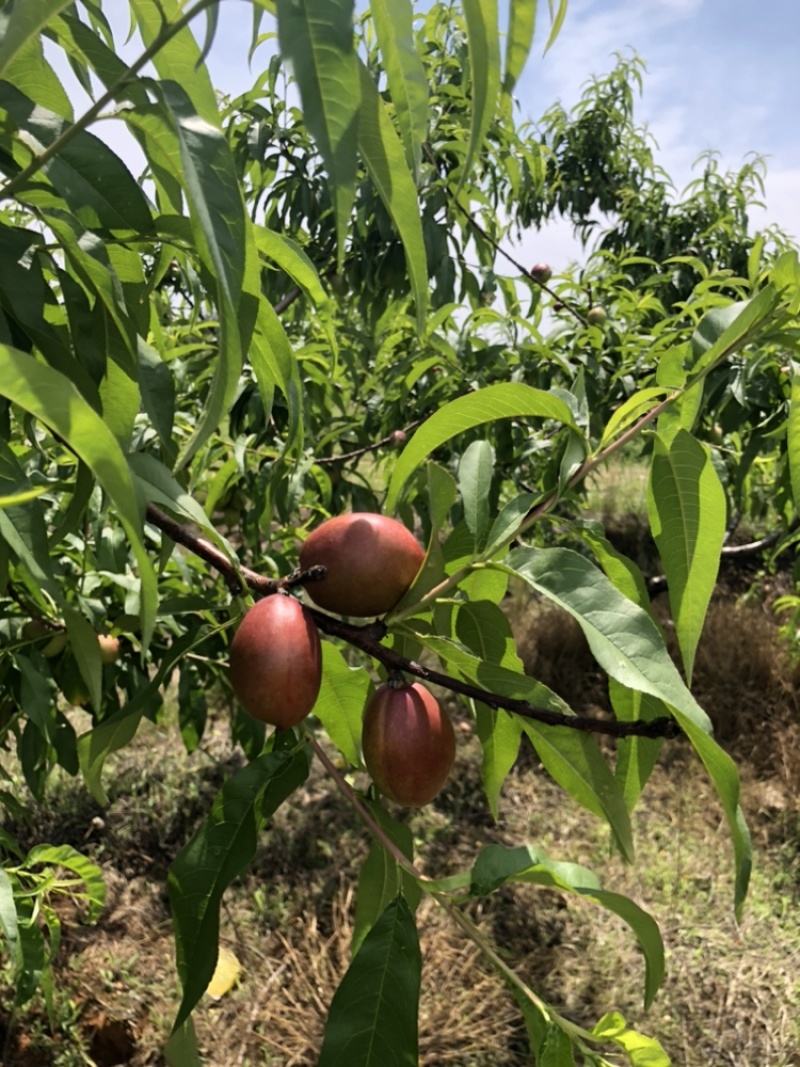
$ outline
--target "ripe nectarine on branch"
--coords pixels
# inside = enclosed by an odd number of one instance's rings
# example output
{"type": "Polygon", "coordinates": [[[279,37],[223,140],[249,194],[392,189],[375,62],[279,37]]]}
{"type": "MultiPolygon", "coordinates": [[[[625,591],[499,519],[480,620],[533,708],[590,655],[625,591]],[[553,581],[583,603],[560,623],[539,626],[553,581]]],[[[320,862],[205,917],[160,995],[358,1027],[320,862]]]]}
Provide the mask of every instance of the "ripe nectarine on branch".
{"type": "Polygon", "coordinates": [[[430,691],[419,682],[395,686],[390,683],[380,687],[369,702],[363,721],[362,746],[364,759],[372,780],[383,794],[403,805],[417,807],[429,803],[440,792],[455,759],[455,736],[450,720],[430,691]]]}
{"type": "Polygon", "coordinates": [[[371,513],[357,513],[331,518],[313,531],[300,549],[301,570],[320,565],[326,568],[326,578],[308,586],[308,594],[319,607],[340,615],[364,617],[384,615],[399,602],[412,583],[424,559],[424,550],[410,531],[401,523],[389,517],[371,513]]]}
{"type": "Polygon", "coordinates": [[[256,719],[286,730],[302,721],[314,706],[320,689],[322,662],[319,634],[311,616],[297,600],[282,594],[276,594],[260,600],[245,615],[230,645],[230,680],[237,698],[248,713],[256,719]]]}

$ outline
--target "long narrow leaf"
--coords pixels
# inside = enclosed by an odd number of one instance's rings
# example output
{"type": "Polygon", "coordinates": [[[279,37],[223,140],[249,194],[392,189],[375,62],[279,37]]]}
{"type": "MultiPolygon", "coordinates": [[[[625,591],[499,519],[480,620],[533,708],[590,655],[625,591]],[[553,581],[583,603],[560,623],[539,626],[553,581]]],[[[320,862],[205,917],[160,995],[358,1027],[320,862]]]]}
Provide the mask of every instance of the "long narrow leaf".
{"type": "Polygon", "coordinates": [[[428,281],[425,245],[416,187],[408,168],[399,139],[381,98],[364,64],[359,60],[359,70],[362,100],[358,126],[358,148],[379,195],[395,225],[403,244],[416,311],[417,327],[420,334],[424,331],[428,304],[428,281]]]}
{"type": "Polygon", "coordinates": [[[670,708],[694,746],[716,787],[733,836],[736,868],[735,907],[737,916],[741,914],[751,871],[751,842],[739,803],[739,780],[735,764],[712,739],[710,721],[687,688],[668,653],[656,624],[648,614],[620,593],[592,563],[572,550],[558,548],[541,550],[517,549],[510,554],[505,566],[577,619],[597,660],[609,675],[624,685],[663,700],[670,708]]]}
{"type": "Polygon", "coordinates": [[[0,13],[0,76],[27,41],[34,38],[52,17],[71,4],[74,0],[19,0],[8,10],[0,13]]]}
{"type": "MultiPolygon", "coordinates": [[[[151,225],[151,216],[147,201],[137,182],[117,155],[100,139],[85,131],[79,131],[42,169],[72,211],[88,229],[99,228],[122,230],[147,231],[151,225]]],[[[5,109],[29,147],[39,154],[52,145],[71,125],[67,120],[35,103],[8,82],[0,82],[0,108],[5,109]]]]}
{"type": "Polygon", "coordinates": [[[508,94],[512,93],[529,55],[535,31],[537,7],[537,0],[509,0],[509,22],[507,34],[505,68],[503,83],[503,91],[508,94]]]}
{"type": "Polygon", "coordinates": [[[257,845],[257,834],[262,819],[268,817],[306,778],[309,766],[306,752],[285,750],[260,756],[227,782],[217,796],[206,820],[172,865],[169,876],[169,890],[175,932],[178,969],[183,988],[183,996],[174,1026],[176,1030],[183,1024],[206,989],[213,975],[218,955],[219,909],[223,892],[253,858],[257,845]]]}
{"type": "Polygon", "coordinates": [[[385,511],[390,512],[396,508],[403,488],[413,472],[428,455],[447,441],[474,427],[503,418],[543,417],[553,419],[577,430],[571,411],[565,402],[551,393],[522,384],[504,383],[490,386],[452,401],[440,409],[420,426],[397,460],[389,486],[385,511]]]}
{"type": "Polygon", "coordinates": [[[726,503],[724,491],[707,450],[683,429],[667,445],[656,436],[648,490],[648,510],[651,528],[667,579],[672,616],[688,685],[691,681],[695,654],[705,616],[716,582],[726,525],[726,503]]]}
{"type": "Polygon", "coordinates": [[[497,0],[465,0],[463,4],[468,40],[472,95],[472,111],[470,136],[460,184],[464,183],[480,150],[495,113],[501,80],[497,0]]]}
{"type": "Polygon", "coordinates": [[[166,102],[174,119],[179,142],[186,194],[189,201],[193,226],[201,252],[216,286],[220,327],[219,350],[212,387],[196,429],[182,451],[177,466],[185,466],[217,427],[232,403],[241,373],[242,354],[237,312],[242,290],[245,260],[245,209],[230,149],[224,136],[218,127],[202,120],[182,86],[166,81],[162,86],[166,102]]]}
{"type": "Polygon", "coordinates": [[[417,1022],[421,966],[421,959],[415,923],[410,908],[402,896],[390,903],[379,920],[368,933],[335,994],[331,1005],[318,1067],[417,1067],[417,1022]]]}
{"type": "Polygon", "coordinates": [[[413,6],[411,0],[371,0],[370,9],[375,26],[387,81],[387,88],[396,113],[407,164],[418,180],[422,157],[422,146],[427,137],[428,121],[428,86],[421,58],[415,46],[413,32],[413,6]]]}
{"type": "Polygon", "coordinates": [[[593,901],[622,918],[636,936],[644,954],[646,967],[645,988],[645,1009],[650,1006],[663,980],[665,964],[664,949],[657,923],[651,916],[631,900],[621,895],[603,890],[596,876],[589,870],[577,864],[553,861],[538,849],[530,846],[509,847],[495,844],[486,846],[481,852],[472,869],[472,892],[477,895],[487,894],[497,887],[510,881],[518,881],[560,888],[593,901]]]}
{"type": "MultiPolygon", "coordinates": [[[[190,99],[194,110],[202,119],[213,125],[219,125],[219,112],[215,91],[206,67],[202,62],[200,49],[190,28],[185,25],[180,31],[162,44],[153,57],[153,63],[161,79],[179,85],[190,99]]],[[[147,46],[152,45],[162,31],[165,24],[176,24],[185,12],[182,0],[158,0],[157,4],[149,0],[130,0],[131,11],[135,16],[142,38],[147,46]]]]}
{"type": "Polygon", "coordinates": [[[792,379],[787,434],[787,448],[789,464],[791,488],[796,510],[800,513],[800,374],[796,374],[792,379]]]}
{"type": "Polygon", "coordinates": [[[360,85],[353,27],[354,0],[277,0],[279,44],[283,55],[291,63],[300,92],[306,125],[313,135],[327,168],[335,211],[337,239],[337,258],[340,269],[344,258],[348,222],[355,194],[356,158],[360,85]]]}

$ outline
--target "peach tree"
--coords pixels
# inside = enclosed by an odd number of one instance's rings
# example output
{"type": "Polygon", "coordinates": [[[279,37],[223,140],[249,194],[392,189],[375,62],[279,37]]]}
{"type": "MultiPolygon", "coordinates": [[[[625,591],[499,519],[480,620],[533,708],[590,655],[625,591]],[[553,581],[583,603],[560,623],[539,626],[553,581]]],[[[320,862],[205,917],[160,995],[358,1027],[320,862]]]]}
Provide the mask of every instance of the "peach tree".
{"type": "MultiPolygon", "coordinates": [[[[193,1062],[192,1013],[215,973],[221,898],[252,858],[272,814],[301,788],[316,758],[361,818],[373,844],[360,875],[352,962],[331,1005],[320,1064],[416,1064],[420,960],[414,913],[422,894],[430,894],[508,983],[526,1023],[536,1064],[668,1064],[663,1048],[612,1012],[587,1031],[559,1013],[512,970],[469,916],[467,904],[515,880],[578,896],[621,918],[643,951],[645,1007],[664,980],[664,949],[655,919],[584,867],[529,843],[484,846],[463,874],[439,880],[379,787],[363,792],[362,719],[380,721],[363,745],[385,796],[400,789],[380,763],[397,718],[417,699],[438,730],[427,684],[458,696],[481,741],[486,805],[496,817],[503,784],[527,736],[549,776],[608,828],[613,848],[635,863],[631,815],[664,744],[684,734],[708,773],[730,831],[737,917],[745,903],[752,856],[735,769],[691,691],[693,662],[733,508],[758,505],[753,470],[766,471],[783,545],[791,542],[800,488],[800,380],[794,371],[800,292],[798,256],[781,234],[749,235],[746,214],[758,171],[734,178],[708,171],[704,188],[676,208],[631,120],[632,63],[592,86],[575,116],[553,109],[537,132],[516,121],[515,88],[545,16],[534,1],[468,0],[415,12],[410,0],[371,3],[357,13],[349,0],[128,0],[139,49],[129,61],[118,54],[118,6],[96,0],[5,0],[0,6],[0,767],[7,827],[43,798],[54,767],[82,777],[94,797],[105,803],[103,764],[133,739],[142,720],[162,717],[166,683],[177,679],[178,727],[188,752],[201,743],[212,687],[226,695],[232,734],[246,756],[174,863],[168,881],[182,994],[170,1043],[171,1062],[193,1062]],[[502,604],[511,581],[576,618],[607,681],[614,718],[582,717],[522,667],[502,604]],[[650,461],[648,513],[668,588],[680,660],[669,655],[641,573],[581,511],[589,474],[637,441],[650,461]],[[331,517],[366,512],[397,518],[418,539],[420,560],[380,617],[354,622],[339,599],[315,608],[314,584],[369,585],[352,542],[305,567],[301,551],[331,517]],[[517,262],[513,238],[561,212],[586,231],[594,206],[615,216],[584,269],[517,262]],[[255,72],[253,89],[233,99],[212,84],[206,63],[221,16],[237,18],[255,72]],[[263,709],[259,694],[277,678],[301,719],[245,712],[263,709]],[[262,652],[233,638],[243,619],[266,619],[262,652]],[[145,159],[142,175],[132,173],[113,129],[145,159]],[[298,703],[294,654],[314,683],[298,703]],[[306,606],[252,611],[289,592],[306,606]],[[613,759],[596,743],[599,733],[616,738],[613,759]],[[613,200],[623,180],[633,194],[613,200]]],[[[15,967],[17,1004],[53,987],[50,964],[59,944],[58,892],[85,900],[90,921],[103,909],[102,871],[67,843],[44,843],[24,854],[10,830],[0,828],[0,927],[15,967]]],[[[556,46],[567,3],[551,10],[542,43],[556,46]]]]}

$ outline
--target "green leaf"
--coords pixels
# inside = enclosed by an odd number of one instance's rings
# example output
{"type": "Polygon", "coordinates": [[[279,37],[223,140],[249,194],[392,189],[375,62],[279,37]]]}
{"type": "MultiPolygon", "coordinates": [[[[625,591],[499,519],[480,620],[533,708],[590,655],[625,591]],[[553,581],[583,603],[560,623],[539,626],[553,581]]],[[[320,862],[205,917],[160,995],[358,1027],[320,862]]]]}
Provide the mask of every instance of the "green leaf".
{"type": "Polygon", "coordinates": [[[89,906],[87,921],[92,923],[97,921],[105,904],[106,888],[101,868],[71,846],[67,845],[40,845],[33,848],[28,854],[25,861],[26,866],[45,865],[63,868],[76,874],[83,881],[85,889],[84,896],[89,906]]]}
{"type": "MultiPolygon", "coordinates": [[[[415,878],[401,866],[379,839],[373,838],[367,858],[363,864],[359,875],[351,953],[355,957],[369,931],[378,920],[392,900],[401,894],[415,913],[422,894],[419,884],[415,878]]],[[[387,836],[411,862],[414,857],[413,836],[409,825],[394,820],[378,803],[368,803],[370,813],[387,836]]]]}
{"type": "Polygon", "coordinates": [[[507,95],[512,93],[529,55],[535,31],[537,0],[511,0],[509,7],[509,21],[506,44],[505,69],[503,84],[503,90],[507,95]]]}
{"type": "Polygon", "coordinates": [[[205,991],[213,975],[218,955],[219,909],[224,891],[255,856],[260,825],[307,777],[309,766],[306,749],[269,752],[259,757],[227,781],[216,798],[204,823],[177,857],[170,870],[168,885],[176,940],[177,965],[183,988],[183,996],[173,1029],[180,1028],[205,991]]]}
{"type": "Polygon", "coordinates": [[[43,973],[47,965],[43,932],[34,917],[23,916],[21,907],[18,916],[15,969],[16,986],[15,993],[15,1004],[19,1006],[25,1004],[33,995],[40,984],[43,973]]]}
{"type": "Polygon", "coordinates": [[[372,688],[371,678],[363,666],[350,667],[339,649],[328,641],[322,641],[323,666],[321,687],[313,712],[323,725],[332,741],[352,766],[357,767],[361,765],[360,754],[363,710],[372,688]]]}
{"type": "Polygon", "coordinates": [[[622,432],[641,418],[656,406],[656,402],[664,398],[668,391],[665,387],[653,386],[638,391],[631,396],[618,408],[614,411],[607,423],[598,446],[596,450],[601,451],[622,432]]]}
{"type": "MultiPolygon", "coordinates": [[[[197,115],[213,126],[219,126],[219,113],[216,94],[206,67],[202,62],[200,50],[189,26],[184,26],[178,33],[173,35],[156,50],[152,61],[162,81],[171,81],[180,86],[190,99],[197,115]]],[[[130,0],[131,11],[135,15],[143,40],[147,46],[152,45],[163,31],[165,25],[175,25],[186,11],[181,0],[158,0],[157,5],[150,0],[130,0]]]]}
{"type": "Polygon", "coordinates": [[[373,183],[397,230],[403,244],[416,311],[417,329],[420,335],[424,333],[428,307],[428,281],[426,251],[417,191],[405,160],[401,144],[381,98],[365,65],[359,59],[359,73],[362,99],[358,120],[358,148],[373,183]]]}
{"type": "MultiPolygon", "coordinates": [[[[27,97],[36,101],[38,105],[54,113],[71,122],[74,120],[74,108],[59,76],[45,57],[42,36],[30,38],[22,45],[6,68],[3,78],[27,97]]],[[[56,16],[54,22],[60,21],[60,16],[56,16]]]]}
{"type": "Polygon", "coordinates": [[[696,360],[692,369],[693,374],[717,362],[752,341],[778,304],[780,297],[774,285],[767,285],[752,299],[712,310],[705,315],[692,337],[692,347],[696,360]]]}
{"type": "Polygon", "coordinates": [[[24,353],[0,344],[0,392],[59,434],[92,471],[114,505],[115,512],[126,531],[138,563],[141,586],[141,620],[143,645],[147,646],[153,629],[158,595],[156,579],[142,536],[142,521],[135,489],[125,457],[113,435],[96,412],[89,406],[66,377],[24,353]]]}
{"type": "Polygon", "coordinates": [[[787,446],[792,494],[796,510],[800,513],[800,374],[795,374],[792,380],[787,429],[787,446]]]}
{"type": "MultiPolygon", "coordinates": [[[[558,10],[552,19],[551,30],[544,52],[546,54],[557,38],[562,26],[567,13],[568,4],[568,0],[559,0],[558,10]]],[[[551,5],[551,13],[552,11],[552,3],[551,5]]]]}
{"type": "Polygon", "coordinates": [[[279,42],[282,54],[290,62],[300,91],[305,122],[315,141],[325,164],[331,185],[337,235],[337,263],[340,271],[344,260],[348,224],[355,193],[360,94],[360,83],[353,27],[354,0],[277,0],[279,42]]]}
{"type": "MultiPolygon", "coordinates": [[[[97,229],[148,231],[152,223],[149,207],[138,183],[115,153],[100,139],[85,131],[79,131],[42,169],[71,210],[87,229],[97,229]]],[[[28,145],[35,153],[42,153],[73,125],[61,116],[35,103],[8,82],[0,82],[0,107],[6,110],[28,145]]]]}
{"type": "Polygon", "coordinates": [[[28,40],[35,39],[47,22],[65,8],[71,4],[73,0],[17,0],[0,13],[0,76],[28,40]]]}
{"type": "Polygon", "coordinates": [[[658,1041],[628,1028],[626,1021],[622,1015],[613,1011],[603,1016],[592,1030],[592,1034],[599,1040],[617,1044],[624,1050],[632,1067],[671,1067],[671,1061],[658,1041]]]}
{"type": "Polygon", "coordinates": [[[238,385],[242,362],[241,340],[237,318],[237,311],[242,291],[245,262],[245,210],[235,166],[226,138],[217,125],[201,120],[190,98],[181,86],[171,82],[162,82],[162,91],[175,123],[193,228],[204,263],[216,286],[220,328],[219,349],[212,387],[201,417],[193,433],[182,449],[177,466],[184,467],[217,427],[230,408],[238,385]]]}
{"type": "Polygon", "coordinates": [[[417,429],[398,459],[390,481],[385,510],[388,514],[395,510],[403,488],[413,472],[428,455],[447,441],[474,427],[503,418],[541,417],[554,419],[577,430],[571,411],[565,402],[551,393],[522,384],[512,383],[500,383],[458,398],[439,409],[417,429]]]}
{"type": "Polygon", "coordinates": [[[18,935],[17,924],[17,915],[12,882],[5,870],[0,866],[0,925],[7,940],[9,953],[12,958],[15,954],[16,944],[18,935]]]}
{"type": "Polygon", "coordinates": [[[505,505],[495,519],[486,541],[486,545],[480,555],[484,559],[489,559],[514,537],[538,498],[536,494],[526,493],[516,497],[505,505]]]}
{"type": "Polygon", "coordinates": [[[490,509],[490,496],[494,472],[494,449],[488,441],[480,440],[471,443],[461,457],[458,474],[459,484],[466,523],[475,540],[476,549],[479,553],[483,548],[487,537],[491,520],[490,509]]]}
{"type": "Polygon", "coordinates": [[[197,1041],[193,1020],[189,1017],[171,1033],[164,1048],[164,1056],[168,1067],[203,1067],[203,1062],[200,1056],[197,1041]]]}
{"type": "Polygon", "coordinates": [[[499,818],[499,796],[503,785],[518,755],[522,732],[522,719],[502,709],[491,710],[486,706],[476,701],[475,710],[477,733],[481,744],[482,754],[481,776],[488,804],[495,820],[499,818]]]}
{"type": "Polygon", "coordinates": [[[367,935],[333,997],[327,1023],[318,1067],[416,1067],[418,1046],[417,1025],[421,962],[417,933],[413,916],[406,901],[400,897],[391,902],[367,935]]]}
{"type": "Polygon", "coordinates": [[[481,150],[495,112],[501,79],[497,0],[464,0],[463,7],[467,33],[471,80],[472,110],[470,136],[459,187],[463,186],[472,169],[473,161],[481,150]]]}
{"type": "Polygon", "coordinates": [[[288,411],[288,426],[284,443],[284,453],[294,447],[301,448],[303,439],[303,388],[296,359],[281,320],[263,294],[260,275],[260,265],[256,245],[256,226],[248,224],[246,231],[246,264],[242,305],[255,301],[256,317],[248,353],[266,411],[272,406],[268,399],[275,384],[283,391],[288,411]]]}
{"type": "Polygon", "coordinates": [[[508,847],[493,843],[482,850],[472,869],[472,892],[476,895],[486,895],[507,881],[518,881],[560,888],[591,900],[620,917],[633,931],[644,953],[646,969],[645,986],[645,1008],[650,1006],[663,980],[664,972],[664,949],[657,923],[650,915],[632,901],[622,895],[602,890],[598,879],[591,871],[577,864],[553,861],[537,848],[530,846],[508,847]]]}
{"type": "Polygon", "coordinates": [[[529,719],[522,719],[522,727],[532,743],[543,765],[552,778],[587,810],[607,821],[617,847],[627,861],[634,862],[635,852],[628,810],[625,804],[621,788],[593,737],[585,732],[561,726],[552,726],[529,719]]]}
{"type": "Polygon", "coordinates": [[[276,264],[299,286],[303,289],[316,306],[323,307],[329,303],[329,297],[322,285],[318,272],[312,261],[295,241],[283,234],[278,233],[261,226],[254,225],[253,230],[258,251],[276,264]]]}
{"type": "Polygon", "coordinates": [[[459,604],[454,614],[455,621],[454,634],[462,643],[486,663],[497,664],[520,674],[524,673],[522,664],[517,654],[515,641],[508,618],[496,602],[470,599],[469,601],[459,604]]]}
{"type": "MultiPolygon", "coordinates": [[[[622,787],[627,810],[632,812],[655,766],[664,740],[632,736],[618,739],[615,775],[622,787]]],[[[620,721],[649,721],[655,718],[668,715],[671,710],[662,701],[652,696],[625,687],[612,678],[609,682],[609,695],[614,713],[620,721]]]]}
{"type": "Polygon", "coordinates": [[[422,147],[427,138],[428,124],[428,85],[423,64],[414,42],[413,27],[413,5],[411,0],[370,0],[370,10],[374,23],[387,81],[388,92],[395,109],[408,167],[418,181],[422,158],[422,147]]]}
{"type": "Polygon", "coordinates": [[[691,684],[694,659],[705,616],[716,582],[726,525],[726,503],[725,494],[707,449],[684,430],[679,430],[668,444],[655,435],[648,493],[648,511],[651,529],[667,578],[671,611],[688,684],[691,684]]]}
{"type": "Polygon", "coordinates": [[[597,660],[606,672],[622,684],[661,699],[668,705],[695,748],[716,787],[732,833],[736,866],[735,905],[737,916],[741,914],[751,869],[751,843],[739,803],[739,780],[735,764],[712,739],[710,722],[685,685],[668,654],[656,624],[648,614],[621,594],[602,573],[583,557],[568,548],[538,550],[518,549],[509,555],[506,565],[547,598],[558,604],[577,619],[597,660]]]}
{"type": "Polygon", "coordinates": [[[568,1034],[555,1022],[548,1025],[547,1030],[539,1047],[535,1062],[537,1067],[575,1067],[573,1042],[568,1034]]]}
{"type": "Polygon", "coordinates": [[[74,653],[81,676],[86,684],[91,705],[98,713],[101,709],[102,695],[102,663],[97,635],[91,624],[78,612],[72,608],[64,607],[63,612],[69,638],[70,647],[74,653]]]}

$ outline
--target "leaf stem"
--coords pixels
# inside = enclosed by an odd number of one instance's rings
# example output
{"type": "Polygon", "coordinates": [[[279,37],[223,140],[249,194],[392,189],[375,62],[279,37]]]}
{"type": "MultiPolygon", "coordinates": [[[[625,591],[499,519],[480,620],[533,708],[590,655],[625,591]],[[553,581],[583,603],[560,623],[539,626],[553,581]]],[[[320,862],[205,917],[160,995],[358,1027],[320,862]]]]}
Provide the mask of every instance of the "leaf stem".
{"type": "Polygon", "coordinates": [[[199,0],[174,23],[165,25],[151,43],[142,53],[95,103],[41,153],[33,158],[27,166],[0,188],[0,201],[14,195],[40,170],[66,147],[78,133],[86,129],[115,98],[121,91],[158,52],[162,47],[191,22],[196,15],[220,0],[199,0]]]}

